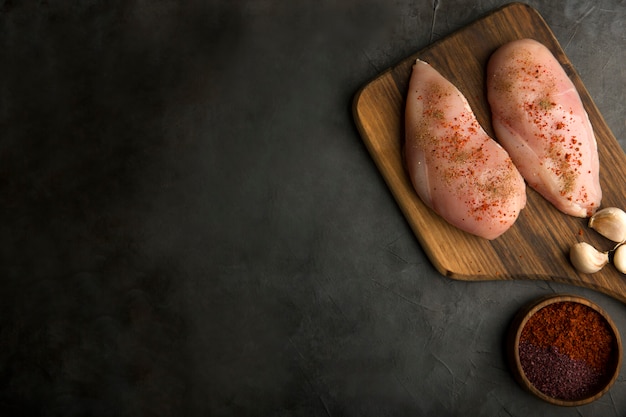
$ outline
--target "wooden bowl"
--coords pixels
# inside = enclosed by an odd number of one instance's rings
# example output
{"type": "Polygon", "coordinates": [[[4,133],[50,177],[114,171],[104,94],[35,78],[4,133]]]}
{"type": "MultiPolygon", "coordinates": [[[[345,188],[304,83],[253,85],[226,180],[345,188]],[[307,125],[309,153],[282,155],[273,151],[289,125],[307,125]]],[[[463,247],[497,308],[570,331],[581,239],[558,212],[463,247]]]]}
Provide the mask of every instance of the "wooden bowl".
{"type": "MultiPolygon", "coordinates": [[[[604,310],[589,300],[575,295],[563,294],[546,296],[532,302],[520,309],[512,321],[507,337],[507,357],[514,376],[520,385],[534,395],[552,404],[563,406],[576,406],[586,404],[596,400],[608,391],[618,377],[622,359],[622,345],[620,335],[613,321],[604,310]],[[595,316],[599,323],[604,322],[607,326],[602,326],[603,338],[607,338],[607,328],[612,337],[610,342],[603,341],[604,344],[609,343],[610,355],[602,361],[602,370],[597,373],[585,360],[573,359],[551,346],[538,347],[539,342],[532,344],[529,340],[537,341],[542,332],[557,328],[550,325],[542,329],[538,326],[547,325],[546,321],[540,321],[548,312],[558,308],[577,308],[577,304],[588,307],[579,310],[595,316]],[[576,382],[585,392],[579,396],[572,394],[554,394],[554,391],[563,390],[567,383],[557,383],[553,381],[565,381],[563,373],[551,370],[561,364],[571,372],[578,372],[590,381],[589,372],[602,376],[587,384],[576,382]],[[523,331],[530,319],[542,309],[556,303],[573,303],[572,305],[554,306],[538,315],[533,322],[534,333],[530,333],[531,327],[522,335],[523,331]],[[538,354],[531,360],[524,359],[530,349],[538,354]],[[520,342],[522,342],[524,351],[520,355],[520,342]],[[536,366],[543,361],[549,365],[536,366]],[[543,380],[536,374],[542,374],[543,380]]],[[[561,333],[558,337],[560,341],[573,340],[561,333]]],[[[573,380],[570,373],[569,381],[573,380]]]]}

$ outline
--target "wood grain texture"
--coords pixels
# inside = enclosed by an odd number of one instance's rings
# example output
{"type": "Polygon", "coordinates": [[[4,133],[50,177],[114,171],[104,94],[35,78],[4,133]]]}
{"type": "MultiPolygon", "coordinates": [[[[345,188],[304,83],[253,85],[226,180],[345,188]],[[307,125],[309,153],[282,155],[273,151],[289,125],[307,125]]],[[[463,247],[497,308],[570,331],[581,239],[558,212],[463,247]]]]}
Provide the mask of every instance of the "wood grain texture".
{"type": "Polygon", "coordinates": [[[580,274],[571,266],[568,257],[569,248],[578,241],[586,241],[603,250],[611,249],[614,245],[587,227],[587,220],[563,215],[535,191],[527,187],[528,202],[514,226],[503,235],[492,241],[473,236],[452,226],[423,204],[413,189],[404,167],[402,155],[405,98],[412,65],[417,57],[428,62],[455,85],[467,98],[479,121],[490,135],[494,137],[485,88],[486,65],[491,54],[504,43],[520,38],[533,38],[545,44],[560,62],[578,90],[592,123],[599,147],[601,185],[603,189],[602,207],[616,206],[626,208],[623,186],[626,182],[626,156],[604,120],[581,80],[549,27],[536,10],[522,3],[512,3],[482,18],[407,58],[378,76],[358,91],[353,101],[353,113],[357,127],[367,148],[426,254],[439,272],[451,278],[461,280],[528,279],[549,280],[592,288],[626,303],[626,277],[610,265],[594,275],[580,274]]]}

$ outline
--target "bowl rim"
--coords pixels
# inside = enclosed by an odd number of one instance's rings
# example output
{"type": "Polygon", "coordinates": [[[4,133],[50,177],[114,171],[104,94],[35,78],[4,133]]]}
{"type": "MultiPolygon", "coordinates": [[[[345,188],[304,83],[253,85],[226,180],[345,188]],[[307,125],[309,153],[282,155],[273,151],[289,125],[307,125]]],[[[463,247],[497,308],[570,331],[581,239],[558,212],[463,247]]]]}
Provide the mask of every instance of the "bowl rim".
{"type": "Polygon", "coordinates": [[[622,361],[622,344],[619,330],[607,312],[597,304],[588,299],[581,296],[570,294],[552,294],[538,298],[522,307],[517,313],[511,323],[507,337],[507,357],[515,378],[521,386],[534,395],[552,404],[563,406],[577,406],[590,403],[600,398],[608,391],[618,378],[622,361]],[[555,398],[543,393],[534,386],[526,376],[521,365],[519,354],[519,343],[522,331],[529,319],[541,309],[549,305],[561,302],[575,302],[590,307],[602,316],[608,324],[613,334],[617,348],[617,356],[611,376],[607,383],[601,389],[590,396],[575,400],[566,400],[555,398]]]}

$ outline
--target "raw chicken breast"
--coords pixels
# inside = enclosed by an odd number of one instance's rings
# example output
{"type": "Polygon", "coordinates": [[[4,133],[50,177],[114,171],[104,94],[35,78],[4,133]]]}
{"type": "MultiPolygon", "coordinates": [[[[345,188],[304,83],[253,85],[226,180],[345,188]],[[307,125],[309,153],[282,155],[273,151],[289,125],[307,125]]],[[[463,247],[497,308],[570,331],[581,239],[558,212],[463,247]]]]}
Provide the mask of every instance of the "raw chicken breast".
{"type": "Polygon", "coordinates": [[[414,187],[421,200],[451,224],[469,233],[489,239],[495,239],[512,226],[526,202],[525,182],[505,150],[496,142],[488,136],[478,122],[466,99],[458,89],[427,63],[417,60],[413,67],[407,98],[405,121],[406,125],[405,155],[408,172],[414,187]]]}
{"type": "Polygon", "coordinates": [[[487,69],[487,93],[492,112],[493,125],[498,141],[508,152],[528,184],[564,213],[578,217],[591,216],[601,204],[602,195],[599,179],[599,162],[596,142],[590,121],[575,87],[559,63],[548,49],[539,42],[529,39],[524,39],[511,42],[500,47],[491,57],[487,69]]]}

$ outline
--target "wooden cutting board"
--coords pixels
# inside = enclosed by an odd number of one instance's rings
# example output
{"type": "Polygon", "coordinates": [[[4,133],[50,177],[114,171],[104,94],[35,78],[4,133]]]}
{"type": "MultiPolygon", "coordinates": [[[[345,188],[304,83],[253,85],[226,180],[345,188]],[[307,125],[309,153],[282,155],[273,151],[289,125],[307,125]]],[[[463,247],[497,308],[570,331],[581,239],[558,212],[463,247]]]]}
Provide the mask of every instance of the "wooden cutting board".
{"type": "Polygon", "coordinates": [[[489,108],[486,98],[484,77],[489,56],[502,44],[520,38],[534,38],[547,46],[561,63],[577,88],[593,125],[599,147],[601,185],[603,189],[603,207],[615,206],[626,209],[626,156],[593,101],[580,78],[549,27],[536,10],[524,4],[514,3],[497,10],[407,58],[378,76],[359,90],[353,101],[353,114],[362,139],[424,250],[438,271],[448,277],[460,280],[540,279],[593,288],[626,303],[626,277],[609,264],[596,274],[580,274],[571,266],[568,256],[569,248],[578,241],[587,241],[602,250],[609,250],[615,245],[587,227],[587,220],[568,216],[560,212],[533,190],[527,187],[528,202],[514,226],[497,239],[490,241],[468,234],[450,225],[422,203],[412,187],[405,170],[401,156],[404,131],[405,96],[412,66],[416,58],[426,61],[458,87],[468,100],[482,126],[494,138],[489,108]]]}

